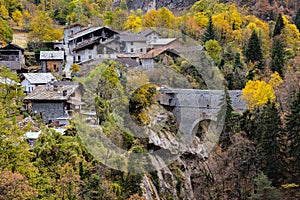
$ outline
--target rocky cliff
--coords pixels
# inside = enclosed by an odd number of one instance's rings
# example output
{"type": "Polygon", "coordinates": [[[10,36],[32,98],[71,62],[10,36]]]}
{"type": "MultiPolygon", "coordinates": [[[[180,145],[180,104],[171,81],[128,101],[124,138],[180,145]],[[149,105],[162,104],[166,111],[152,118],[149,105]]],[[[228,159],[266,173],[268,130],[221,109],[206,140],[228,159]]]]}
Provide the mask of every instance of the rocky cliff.
{"type": "MultiPolygon", "coordinates": [[[[129,10],[133,9],[134,10],[141,8],[144,12],[151,9],[158,9],[162,7],[166,7],[175,13],[182,10],[185,10],[191,7],[197,0],[127,0],[127,5],[129,10]]],[[[114,2],[118,5],[120,1],[121,0],[118,0],[114,2]]]]}

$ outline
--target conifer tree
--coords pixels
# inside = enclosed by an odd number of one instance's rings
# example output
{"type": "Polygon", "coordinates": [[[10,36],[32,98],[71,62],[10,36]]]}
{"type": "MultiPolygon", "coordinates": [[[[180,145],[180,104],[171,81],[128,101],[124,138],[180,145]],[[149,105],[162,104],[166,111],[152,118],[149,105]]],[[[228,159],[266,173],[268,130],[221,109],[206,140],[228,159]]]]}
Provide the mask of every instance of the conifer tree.
{"type": "Polygon", "coordinates": [[[277,71],[282,78],[283,76],[283,68],[285,64],[284,51],[285,45],[283,39],[280,37],[275,37],[273,41],[271,56],[272,59],[271,64],[271,69],[273,72],[277,71]]]}
{"type": "Polygon", "coordinates": [[[262,173],[261,174],[257,174],[259,175],[254,179],[256,187],[255,188],[255,193],[252,193],[249,199],[254,200],[275,200],[280,199],[278,192],[277,192],[275,187],[271,186],[271,182],[272,181],[268,180],[268,177],[262,173]]]}
{"type": "Polygon", "coordinates": [[[281,34],[282,29],[284,28],[284,24],[282,16],[282,14],[279,14],[277,18],[274,30],[273,37],[274,37],[281,34]]]}
{"type": "Polygon", "coordinates": [[[300,31],[300,8],[298,9],[294,22],[295,20],[295,24],[299,31],[300,31]]]}
{"type": "Polygon", "coordinates": [[[261,44],[257,34],[256,31],[253,31],[249,40],[245,54],[246,58],[247,58],[247,62],[259,62],[261,63],[263,58],[261,46],[261,44]]]}
{"type": "Polygon", "coordinates": [[[279,179],[283,176],[281,168],[282,164],[281,163],[280,147],[281,148],[280,142],[281,134],[281,122],[279,113],[274,102],[269,101],[263,108],[260,112],[258,117],[256,121],[257,124],[256,129],[257,142],[261,148],[262,156],[262,161],[263,165],[262,168],[263,172],[267,175],[269,179],[271,179],[274,185],[279,185],[279,179]]]}
{"type": "Polygon", "coordinates": [[[289,155],[291,162],[290,166],[291,164],[292,181],[300,181],[299,179],[300,171],[300,92],[298,91],[294,99],[291,104],[290,109],[290,113],[287,115],[286,120],[286,130],[288,134],[288,143],[290,144],[288,147],[289,155]]]}
{"type": "Polygon", "coordinates": [[[232,115],[233,109],[231,104],[232,102],[227,89],[225,89],[225,93],[222,99],[221,100],[221,107],[217,117],[220,122],[225,116],[224,123],[224,125],[221,133],[219,139],[219,145],[223,148],[221,149],[225,150],[232,144],[231,137],[232,133],[233,135],[233,130],[232,115]]]}
{"type": "Polygon", "coordinates": [[[215,40],[217,39],[216,34],[215,28],[212,21],[212,17],[210,15],[209,20],[209,22],[207,26],[203,36],[202,39],[202,40],[204,43],[210,40],[215,40]]]}

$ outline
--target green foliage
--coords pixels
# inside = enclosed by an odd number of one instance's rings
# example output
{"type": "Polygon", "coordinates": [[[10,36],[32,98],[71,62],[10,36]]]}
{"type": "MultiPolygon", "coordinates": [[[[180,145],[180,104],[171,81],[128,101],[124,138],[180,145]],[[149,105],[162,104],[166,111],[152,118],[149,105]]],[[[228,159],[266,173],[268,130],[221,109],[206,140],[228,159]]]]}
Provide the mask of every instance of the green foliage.
{"type": "Polygon", "coordinates": [[[248,42],[247,48],[245,54],[247,63],[248,62],[253,62],[251,63],[258,62],[262,62],[263,56],[262,54],[261,43],[255,30],[252,33],[250,38],[248,42]]]}
{"type": "Polygon", "coordinates": [[[281,119],[278,111],[276,107],[275,103],[268,102],[262,109],[259,114],[256,120],[256,131],[255,129],[256,134],[255,139],[259,145],[261,149],[261,154],[263,158],[262,165],[262,170],[273,183],[273,184],[277,186],[279,185],[278,181],[283,178],[283,168],[282,161],[283,159],[280,150],[282,146],[280,140],[282,140],[281,119]]]}
{"type": "Polygon", "coordinates": [[[141,87],[136,90],[131,96],[129,104],[129,111],[139,125],[146,125],[150,123],[150,119],[147,115],[147,107],[149,107],[153,104],[155,103],[155,96],[157,92],[156,90],[156,86],[151,84],[149,84],[141,87]]]}
{"type": "Polygon", "coordinates": [[[209,41],[205,42],[205,45],[204,45],[207,52],[213,60],[217,63],[219,63],[221,56],[221,51],[222,49],[218,42],[219,41],[213,40],[207,40],[209,41]]]}
{"type": "Polygon", "coordinates": [[[299,152],[300,146],[300,116],[300,92],[298,91],[295,96],[290,106],[290,112],[286,117],[286,125],[285,129],[288,135],[288,140],[289,144],[288,147],[289,157],[291,160],[291,175],[292,181],[299,181],[300,163],[300,150],[299,152]]]}
{"type": "Polygon", "coordinates": [[[39,10],[37,10],[37,16],[35,16],[32,20],[30,24],[30,32],[28,36],[28,39],[33,42],[41,42],[57,40],[61,40],[63,35],[62,31],[58,29],[54,28],[54,26],[53,21],[48,14],[43,11],[39,10]]]}
{"type": "Polygon", "coordinates": [[[296,16],[294,20],[295,24],[300,32],[300,7],[297,12],[296,16]]]}
{"type": "Polygon", "coordinates": [[[275,37],[273,40],[272,50],[271,55],[272,60],[271,63],[271,70],[274,72],[278,72],[281,77],[283,77],[285,62],[285,45],[284,40],[280,37],[275,37]]]}
{"type": "Polygon", "coordinates": [[[205,43],[210,40],[216,40],[217,38],[215,28],[212,21],[212,17],[210,15],[209,20],[209,22],[207,26],[203,36],[202,35],[202,39],[203,43],[205,43]]]}
{"type": "Polygon", "coordinates": [[[255,192],[251,194],[250,198],[248,199],[255,200],[275,200],[280,199],[279,193],[277,192],[275,187],[271,186],[271,181],[268,180],[267,176],[262,173],[261,173],[254,179],[256,187],[255,188],[255,192]]]}
{"type": "Polygon", "coordinates": [[[283,29],[285,25],[284,24],[283,18],[281,13],[280,13],[277,18],[273,34],[273,38],[274,37],[281,34],[282,30],[283,29]]]}
{"type": "Polygon", "coordinates": [[[231,135],[233,134],[234,123],[232,121],[232,117],[233,109],[231,104],[232,102],[227,89],[225,89],[224,93],[225,93],[221,100],[220,110],[217,117],[219,123],[220,122],[224,122],[224,125],[221,133],[219,137],[218,145],[220,145],[223,150],[226,150],[232,143],[231,135]]]}
{"type": "Polygon", "coordinates": [[[11,42],[13,38],[13,31],[10,27],[7,21],[6,21],[0,17],[0,41],[3,41],[7,43],[7,42],[11,42]]]}

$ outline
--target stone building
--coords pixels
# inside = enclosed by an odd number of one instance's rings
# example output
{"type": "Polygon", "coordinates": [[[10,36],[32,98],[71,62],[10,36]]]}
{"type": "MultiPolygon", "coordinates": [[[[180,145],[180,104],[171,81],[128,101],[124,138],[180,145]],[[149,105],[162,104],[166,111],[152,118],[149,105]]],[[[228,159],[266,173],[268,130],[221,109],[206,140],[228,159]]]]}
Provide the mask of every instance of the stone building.
{"type": "Polygon", "coordinates": [[[57,82],[53,84],[41,85],[37,86],[34,91],[27,95],[24,99],[27,106],[27,110],[36,114],[40,114],[43,120],[47,123],[52,123],[56,122],[60,118],[64,116],[71,116],[75,112],[80,112],[81,107],[84,103],[81,100],[81,90],[79,84],[74,82],[57,82]]]}
{"type": "Polygon", "coordinates": [[[0,48],[0,66],[4,65],[5,66],[10,69],[15,71],[20,70],[25,63],[23,53],[24,53],[24,49],[14,44],[8,44],[8,45],[2,48],[0,48]]]}
{"type": "Polygon", "coordinates": [[[40,58],[42,65],[42,72],[57,72],[62,73],[62,68],[64,61],[64,51],[41,51],[40,54],[40,58]]]}
{"type": "Polygon", "coordinates": [[[23,87],[23,91],[28,94],[29,93],[30,93],[34,90],[36,86],[41,85],[45,85],[50,82],[56,80],[56,78],[50,73],[23,73],[23,76],[21,80],[21,84],[23,87]]]}

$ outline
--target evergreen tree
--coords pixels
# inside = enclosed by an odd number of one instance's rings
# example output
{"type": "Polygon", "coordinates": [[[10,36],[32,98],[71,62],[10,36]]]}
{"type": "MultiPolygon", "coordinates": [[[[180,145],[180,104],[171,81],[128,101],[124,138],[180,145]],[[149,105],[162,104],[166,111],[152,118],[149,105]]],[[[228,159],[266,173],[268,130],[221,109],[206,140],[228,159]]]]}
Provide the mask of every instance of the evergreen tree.
{"type": "Polygon", "coordinates": [[[271,181],[269,181],[267,176],[262,173],[261,173],[254,179],[256,187],[255,188],[255,193],[252,193],[249,199],[254,200],[275,200],[280,199],[280,197],[275,187],[271,186],[271,181]]]}
{"type": "Polygon", "coordinates": [[[212,21],[212,17],[210,15],[209,20],[209,22],[207,26],[203,36],[202,39],[203,43],[204,43],[210,40],[215,40],[217,39],[216,34],[215,28],[212,21]]]}
{"type": "Polygon", "coordinates": [[[274,37],[281,34],[282,29],[284,28],[284,24],[282,16],[282,14],[279,14],[277,18],[273,34],[273,38],[274,37]]]}
{"type": "Polygon", "coordinates": [[[247,59],[247,62],[257,62],[261,63],[263,58],[261,46],[261,44],[257,34],[256,31],[253,31],[249,40],[246,50],[245,55],[247,59]]]}
{"type": "Polygon", "coordinates": [[[233,130],[232,115],[233,109],[231,104],[232,102],[227,89],[225,89],[225,93],[222,99],[221,100],[221,107],[217,117],[218,119],[218,121],[223,121],[224,116],[225,117],[224,122],[224,125],[221,133],[219,139],[219,145],[223,148],[221,149],[225,150],[232,144],[231,137],[232,133],[233,135],[233,130]]]}
{"type": "Polygon", "coordinates": [[[300,8],[298,9],[294,22],[295,20],[295,25],[296,25],[299,31],[300,31],[300,8]]]}
{"type": "Polygon", "coordinates": [[[289,156],[291,161],[291,165],[292,181],[300,181],[299,179],[300,171],[300,92],[298,91],[294,99],[291,104],[290,108],[290,112],[287,116],[286,119],[286,130],[288,134],[288,139],[289,147],[288,145],[289,156]]]}
{"type": "Polygon", "coordinates": [[[281,130],[281,122],[279,113],[274,102],[268,102],[263,108],[260,112],[257,120],[256,121],[257,125],[256,130],[257,141],[261,148],[262,156],[262,161],[263,165],[262,168],[263,172],[267,175],[269,179],[271,179],[274,185],[278,185],[279,179],[283,176],[281,168],[280,150],[281,144],[280,146],[281,130]]]}
{"type": "Polygon", "coordinates": [[[283,76],[283,68],[285,64],[284,54],[284,50],[285,46],[283,39],[280,37],[275,37],[273,41],[271,56],[272,59],[271,64],[271,69],[273,72],[277,71],[282,78],[283,76]]]}

